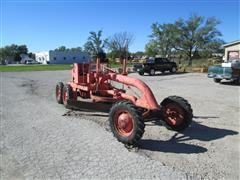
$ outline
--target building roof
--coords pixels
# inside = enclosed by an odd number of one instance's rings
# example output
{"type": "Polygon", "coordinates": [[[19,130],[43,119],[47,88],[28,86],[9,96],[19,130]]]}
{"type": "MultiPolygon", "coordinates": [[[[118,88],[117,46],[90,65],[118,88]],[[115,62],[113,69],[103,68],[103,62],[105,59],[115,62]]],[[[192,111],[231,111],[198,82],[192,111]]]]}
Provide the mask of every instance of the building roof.
{"type": "Polygon", "coordinates": [[[239,44],[240,42],[240,40],[236,40],[236,41],[231,42],[224,45],[222,46],[224,47],[231,46],[237,44],[239,44]]]}

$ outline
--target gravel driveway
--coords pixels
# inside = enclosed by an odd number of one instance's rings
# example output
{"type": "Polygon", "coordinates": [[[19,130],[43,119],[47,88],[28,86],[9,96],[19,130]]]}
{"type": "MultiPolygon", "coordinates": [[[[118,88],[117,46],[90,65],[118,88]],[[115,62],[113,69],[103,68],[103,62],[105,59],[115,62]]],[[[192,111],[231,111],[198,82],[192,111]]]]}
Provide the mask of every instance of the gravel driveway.
{"type": "Polygon", "coordinates": [[[188,73],[184,74],[149,76],[140,76],[136,74],[130,75],[140,78],[150,86],[159,102],[164,98],[170,95],[178,95],[187,99],[192,106],[194,113],[193,125],[180,134],[150,122],[146,124],[145,133],[137,148],[129,150],[116,140],[109,131],[107,119],[107,114],[96,112],[70,111],[55,102],[54,90],[57,81],[66,82],[70,77],[70,71],[46,71],[44,72],[33,72],[1,73],[0,105],[1,109],[1,144],[0,148],[1,156],[1,164],[0,169],[1,179],[73,179],[86,178],[115,179],[203,179],[239,179],[239,159],[240,155],[239,128],[240,113],[239,103],[240,87],[229,84],[216,84],[204,74],[194,74],[188,73]]]}

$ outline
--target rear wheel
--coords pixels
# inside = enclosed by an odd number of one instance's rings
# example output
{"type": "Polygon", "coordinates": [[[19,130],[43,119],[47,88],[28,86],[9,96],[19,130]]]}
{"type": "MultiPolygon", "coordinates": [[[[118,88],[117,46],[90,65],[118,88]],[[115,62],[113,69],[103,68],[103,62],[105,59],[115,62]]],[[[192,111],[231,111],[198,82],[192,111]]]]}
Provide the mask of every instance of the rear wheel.
{"type": "Polygon", "coordinates": [[[233,81],[235,84],[240,84],[240,78],[237,79],[233,81]]]}
{"type": "Polygon", "coordinates": [[[115,137],[121,142],[128,145],[135,145],[140,140],[143,135],[145,126],[142,116],[141,112],[137,109],[135,105],[134,106],[131,102],[125,101],[122,101],[115,103],[112,107],[109,114],[109,121],[111,129],[115,137]]]}
{"type": "Polygon", "coordinates": [[[162,115],[164,120],[167,124],[169,126],[173,129],[171,130],[180,131],[186,129],[191,123],[192,122],[193,112],[191,107],[187,100],[184,99],[184,98],[176,96],[170,96],[166,98],[161,102],[162,111],[162,115]]]}
{"type": "Polygon", "coordinates": [[[143,76],[144,75],[144,71],[139,71],[139,73],[138,71],[139,75],[143,76]]]}
{"type": "Polygon", "coordinates": [[[170,71],[171,73],[175,73],[177,69],[175,68],[177,67],[172,67],[170,71]]]}
{"type": "Polygon", "coordinates": [[[155,70],[154,69],[150,69],[149,73],[151,76],[155,75],[155,70]]]}
{"type": "Polygon", "coordinates": [[[63,93],[62,95],[63,99],[63,103],[67,109],[68,107],[69,109],[69,105],[68,100],[76,100],[76,96],[75,98],[72,88],[69,84],[65,84],[63,88],[63,93]]]}
{"type": "Polygon", "coordinates": [[[63,104],[63,95],[62,97],[63,91],[63,86],[64,86],[62,82],[58,82],[56,86],[55,93],[57,102],[60,104],[63,104]]]}

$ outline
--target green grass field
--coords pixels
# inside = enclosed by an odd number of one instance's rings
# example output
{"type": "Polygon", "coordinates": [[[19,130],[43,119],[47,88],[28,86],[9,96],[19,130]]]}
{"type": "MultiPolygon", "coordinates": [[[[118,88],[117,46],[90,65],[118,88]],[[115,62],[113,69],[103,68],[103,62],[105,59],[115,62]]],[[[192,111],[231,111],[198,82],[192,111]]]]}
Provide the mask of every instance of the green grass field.
{"type": "Polygon", "coordinates": [[[29,71],[47,71],[64,70],[69,70],[71,69],[71,65],[69,64],[61,64],[56,65],[15,65],[17,66],[12,65],[8,66],[10,65],[0,65],[0,72],[12,72],[29,71]]]}
{"type": "MultiPolygon", "coordinates": [[[[13,72],[30,71],[47,71],[64,70],[70,70],[71,68],[71,64],[58,64],[52,65],[54,64],[48,65],[41,65],[37,64],[39,65],[0,65],[0,72],[13,72]]],[[[109,67],[112,68],[118,68],[122,66],[122,65],[115,63],[109,64],[109,67]]]]}

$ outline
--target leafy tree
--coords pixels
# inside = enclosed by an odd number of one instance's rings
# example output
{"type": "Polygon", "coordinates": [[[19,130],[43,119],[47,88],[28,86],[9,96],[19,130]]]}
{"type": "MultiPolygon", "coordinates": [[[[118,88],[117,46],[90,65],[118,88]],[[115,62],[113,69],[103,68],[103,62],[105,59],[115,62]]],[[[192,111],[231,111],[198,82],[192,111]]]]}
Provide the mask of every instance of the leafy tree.
{"type": "Polygon", "coordinates": [[[102,40],[102,31],[100,30],[97,32],[95,32],[91,31],[86,43],[84,45],[84,51],[88,52],[94,59],[97,58],[105,59],[106,57],[106,53],[104,51],[104,40],[102,40]]]}
{"type": "Polygon", "coordinates": [[[159,54],[165,56],[170,56],[173,52],[176,53],[181,54],[188,57],[189,61],[189,65],[191,65],[194,55],[205,54],[211,54],[219,49],[223,42],[220,38],[221,34],[216,27],[220,22],[214,17],[207,18],[206,21],[203,16],[193,15],[187,20],[179,19],[173,24],[161,24],[155,23],[151,26],[152,30],[151,38],[149,42],[145,47],[146,54],[150,55],[154,55],[159,54]]]}
{"type": "Polygon", "coordinates": [[[4,48],[0,48],[0,64],[4,64],[5,54],[4,55],[5,51],[4,53],[4,48]]]}
{"type": "Polygon", "coordinates": [[[82,48],[80,47],[75,47],[77,48],[72,48],[69,50],[73,51],[77,51],[78,53],[78,51],[82,52],[82,48]]]}
{"type": "Polygon", "coordinates": [[[144,56],[145,54],[145,53],[141,51],[137,51],[137,52],[131,54],[134,56],[144,56]]]}
{"type": "Polygon", "coordinates": [[[68,50],[65,46],[61,46],[57,48],[56,47],[55,51],[63,51],[61,52],[66,51],[68,50]]]}
{"type": "Polygon", "coordinates": [[[21,59],[20,55],[23,54],[28,54],[28,49],[26,45],[21,45],[17,47],[17,52],[14,59],[16,61],[21,61],[21,59]]]}
{"type": "Polygon", "coordinates": [[[133,42],[134,38],[132,34],[125,32],[115,33],[112,37],[110,37],[107,42],[107,47],[111,52],[115,54],[119,57],[121,61],[125,58],[128,58],[129,56],[129,47],[133,42]]]}
{"type": "Polygon", "coordinates": [[[175,49],[176,49],[182,52],[188,56],[189,62],[189,66],[190,64],[191,66],[194,53],[198,52],[199,51],[206,51],[206,50],[211,52],[215,50],[213,49],[217,49],[222,45],[222,41],[218,38],[222,35],[221,34],[216,28],[216,27],[220,22],[214,17],[207,18],[207,19],[204,23],[204,17],[196,15],[192,15],[189,19],[185,21],[182,19],[180,19],[175,22],[175,27],[176,25],[178,35],[176,39],[175,40],[175,49]]]}
{"type": "Polygon", "coordinates": [[[159,50],[158,44],[160,44],[156,41],[152,40],[149,41],[151,42],[148,42],[145,46],[145,53],[146,55],[154,57],[155,56],[158,54],[159,50]]]}
{"type": "Polygon", "coordinates": [[[1,49],[0,53],[1,57],[1,62],[2,62],[7,59],[11,59],[15,61],[20,61],[21,59],[20,55],[23,54],[28,54],[28,49],[26,45],[21,45],[19,46],[15,44],[11,44],[13,45],[8,45],[2,48],[1,49]]]}
{"type": "Polygon", "coordinates": [[[31,58],[35,60],[36,58],[35,54],[31,52],[29,53],[28,54],[29,58],[31,58]]]}
{"type": "Polygon", "coordinates": [[[107,57],[108,59],[112,59],[112,60],[118,57],[116,53],[111,51],[107,53],[107,57]]]}
{"type": "Polygon", "coordinates": [[[149,45],[148,43],[148,48],[150,45],[150,47],[155,49],[154,51],[163,56],[170,56],[172,51],[174,47],[175,40],[177,35],[177,30],[175,25],[173,24],[163,24],[153,23],[151,29],[152,27],[152,34],[150,35],[151,41],[149,45]]]}

